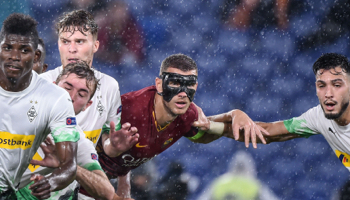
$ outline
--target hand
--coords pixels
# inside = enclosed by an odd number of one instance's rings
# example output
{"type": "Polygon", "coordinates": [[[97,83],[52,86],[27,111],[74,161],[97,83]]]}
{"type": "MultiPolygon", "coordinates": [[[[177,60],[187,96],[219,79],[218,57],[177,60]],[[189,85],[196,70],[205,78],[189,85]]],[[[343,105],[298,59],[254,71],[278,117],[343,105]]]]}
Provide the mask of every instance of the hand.
{"type": "Polygon", "coordinates": [[[136,127],[131,127],[131,123],[124,123],[119,131],[115,131],[115,126],[114,122],[110,122],[110,130],[109,137],[104,143],[104,148],[105,150],[106,146],[111,145],[111,146],[115,152],[112,154],[117,154],[112,157],[115,157],[128,150],[132,147],[137,143],[139,138],[139,134],[136,132],[138,131],[136,127]]]}
{"type": "Polygon", "coordinates": [[[29,189],[33,191],[32,192],[31,194],[39,199],[46,199],[50,197],[50,190],[51,186],[48,180],[44,176],[37,174],[35,174],[31,176],[30,180],[35,182],[31,186],[30,184],[29,189]]]}
{"type": "Polygon", "coordinates": [[[44,167],[56,168],[59,167],[60,163],[60,162],[56,154],[56,147],[53,141],[50,137],[47,137],[43,143],[40,146],[43,151],[45,155],[44,159],[40,161],[36,160],[31,160],[30,164],[43,166],[44,167]]]}
{"type": "Polygon", "coordinates": [[[196,127],[201,130],[204,131],[208,131],[210,128],[210,122],[208,118],[207,118],[201,108],[197,106],[197,105],[193,103],[196,107],[198,112],[198,120],[194,122],[192,126],[196,127]]]}
{"type": "Polygon", "coordinates": [[[232,119],[232,126],[233,134],[236,141],[237,139],[238,141],[240,132],[243,132],[245,140],[245,145],[248,149],[250,139],[252,143],[254,148],[257,148],[257,140],[256,136],[258,136],[262,142],[262,143],[266,144],[265,138],[264,137],[262,133],[264,133],[264,135],[269,135],[269,134],[266,130],[259,126],[255,124],[249,116],[245,113],[239,110],[235,110],[235,111],[231,113],[232,119]]]}

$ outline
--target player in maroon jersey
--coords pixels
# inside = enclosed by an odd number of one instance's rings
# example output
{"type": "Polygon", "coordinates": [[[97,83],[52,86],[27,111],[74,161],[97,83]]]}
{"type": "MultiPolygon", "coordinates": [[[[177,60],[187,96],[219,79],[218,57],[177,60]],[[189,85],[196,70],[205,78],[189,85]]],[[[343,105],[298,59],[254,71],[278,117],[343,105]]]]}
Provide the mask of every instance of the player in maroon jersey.
{"type": "MultiPolygon", "coordinates": [[[[209,126],[207,131],[201,131],[191,125],[198,119],[198,111],[196,107],[192,102],[198,85],[197,79],[198,71],[196,64],[190,57],[182,54],[176,54],[168,57],[162,63],[160,71],[160,78],[156,78],[156,85],[122,95],[121,99],[123,108],[122,111],[121,124],[129,123],[138,129],[139,137],[137,144],[125,152],[115,152],[116,157],[109,157],[103,150],[101,141],[108,142],[108,135],[103,135],[97,147],[97,151],[99,151],[99,160],[105,172],[110,179],[125,175],[131,170],[148,161],[168,148],[183,136],[184,136],[195,142],[200,142],[207,143],[216,139],[229,132],[228,130],[234,130],[235,138],[238,138],[239,129],[242,129],[247,136],[246,146],[249,146],[249,139],[251,139],[254,147],[256,147],[256,136],[265,141],[260,131],[262,131],[268,134],[265,130],[258,126],[243,112],[239,110],[235,110],[228,113],[221,114],[231,118],[232,124],[226,125],[218,130],[210,126],[210,122],[208,122],[209,126]]],[[[208,119],[204,116],[207,121],[208,119]]]]}

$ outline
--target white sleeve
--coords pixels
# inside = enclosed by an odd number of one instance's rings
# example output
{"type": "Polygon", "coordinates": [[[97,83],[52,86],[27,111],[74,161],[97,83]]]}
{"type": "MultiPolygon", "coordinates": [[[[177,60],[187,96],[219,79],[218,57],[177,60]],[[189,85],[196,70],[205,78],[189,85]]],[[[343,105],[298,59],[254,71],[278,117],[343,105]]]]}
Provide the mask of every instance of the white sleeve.
{"type": "Polygon", "coordinates": [[[103,133],[107,131],[109,132],[110,127],[110,123],[112,120],[115,124],[115,129],[118,130],[121,128],[121,123],[120,125],[121,117],[121,113],[122,109],[121,100],[120,94],[119,85],[117,81],[113,79],[115,81],[109,84],[113,84],[107,92],[111,94],[109,98],[110,108],[108,112],[108,115],[107,120],[104,125],[102,130],[102,134],[103,133]]]}
{"type": "Polygon", "coordinates": [[[62,90],[62,94],[58,97],[56,101],[52,106],[52,108],[49,119],[49,125],[51,132],[53,138],[55,143],[67,141],[75,142],[79,140],[80,136],[77,130],[76,129],[76,124],[77,124],[74,112],[72,101],[68,93],[67,92],[62,90]]]}
{"type": "Polygon", "coordinates": [[[310,109],[306,112],[301,115],[302,116],[291,118],[293,119],[285,120],[283,121],[285,126],[290,133],[292,133],[300,135],[307,138],[311,136],[316,134],[320,134],[317,130],[318,123],[321,123],[315,119],[318,119],[317,115],[319,115],[319,112],[317,107],[315,107],[310,109]]]}

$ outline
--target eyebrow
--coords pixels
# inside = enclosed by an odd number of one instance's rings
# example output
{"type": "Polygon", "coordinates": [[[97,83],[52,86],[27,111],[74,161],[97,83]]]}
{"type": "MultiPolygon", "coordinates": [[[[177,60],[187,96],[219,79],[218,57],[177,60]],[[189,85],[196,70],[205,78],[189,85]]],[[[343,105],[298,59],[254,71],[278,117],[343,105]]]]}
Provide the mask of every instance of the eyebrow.
{"type": "MultiPolygon", "coordinates": [[[[78,90],[81,91],[85,92],[89,94],[89,91],[85,89],[82,88],[78,90]]],[[[64,83],[72,87],[74,87],[72,84],[66,81],[64,81],[64,83]]]]}
{"type": "MultiPolygon", "coordinates": [[[[330,81],[333,83],[338,82],[344,82],[343,79],[335,79],[330,81]]],[[[326,82],[322,80],[318,80],[315,82],[326,83],[326,82]]]]}

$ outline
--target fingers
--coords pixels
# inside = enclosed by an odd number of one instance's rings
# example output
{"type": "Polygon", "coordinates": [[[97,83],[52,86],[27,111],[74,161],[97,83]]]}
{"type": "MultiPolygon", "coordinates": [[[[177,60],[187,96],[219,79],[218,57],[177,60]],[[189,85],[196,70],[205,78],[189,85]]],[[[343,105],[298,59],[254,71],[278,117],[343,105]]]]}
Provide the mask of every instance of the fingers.
{"type": "Polygon", "coordinates": [[[32,160],[31,159],[30,164],[37,165],[41,165],[39,166],[43,165],[42,161],[35,160],[32,160]]]}
{"type": "Polygon", "coordinates": [[[33,177],[35,183],[30,186],[29,187],[30,190],[32,190],[32,193],[30,193],[39,199],[46,199],[50,197],[50,189],[51,187],[47,179],[44,177],[40,175],[38,175],[34,177],[32,175],[31,181],[33,177]]]}
{"type": "Polygon", "coordinates": [[[115,124],[112,120],[110,123],[110,128],[111,132],[113,130],[115,130],[115,124]]]}

